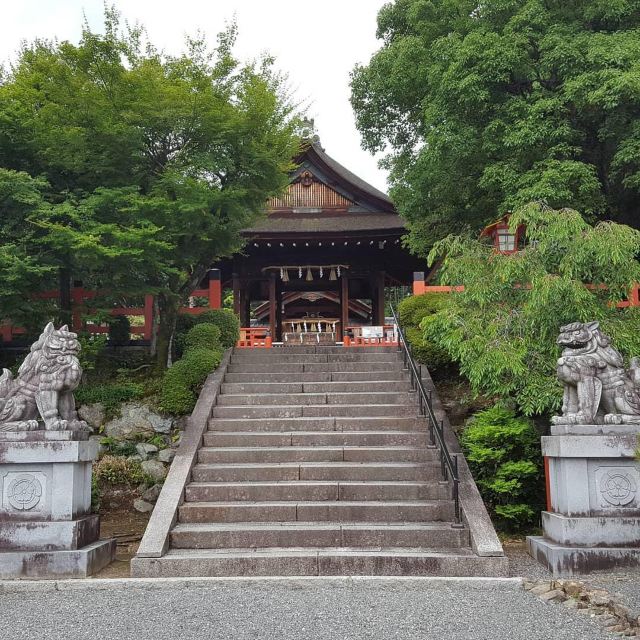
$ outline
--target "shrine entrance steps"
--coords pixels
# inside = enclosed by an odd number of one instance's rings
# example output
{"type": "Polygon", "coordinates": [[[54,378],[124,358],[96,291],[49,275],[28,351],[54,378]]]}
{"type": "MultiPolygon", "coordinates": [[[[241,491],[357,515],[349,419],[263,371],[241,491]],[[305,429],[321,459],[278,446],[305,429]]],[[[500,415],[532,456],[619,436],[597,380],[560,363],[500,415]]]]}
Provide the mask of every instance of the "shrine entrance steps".
{"type": "Polygon", "coordinates": [[[453,526],[454,510],[449,483],[443,482],[437,449],[428,447],[427,423],[420,415],[398,348],[360,349],[303,346],[264,350],[234,350],[178,512],[168,552],[141,575],[192,576],[438,575],[443,576],[499,575],[505,558],[481,558],[471,550],[469,528],[453,526]]]}

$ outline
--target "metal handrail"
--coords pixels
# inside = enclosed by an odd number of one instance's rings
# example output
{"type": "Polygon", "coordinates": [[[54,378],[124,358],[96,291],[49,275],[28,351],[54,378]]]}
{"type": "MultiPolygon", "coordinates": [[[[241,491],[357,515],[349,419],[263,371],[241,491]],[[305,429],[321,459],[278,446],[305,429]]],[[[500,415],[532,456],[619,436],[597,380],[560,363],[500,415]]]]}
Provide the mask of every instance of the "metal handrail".
{"type": "Polygon", "coordinates": [[[391,304],[391,310],[397,330],[398,338],[398,349],[403,351],[404,367],[409,370],[411,387],[418,395],[420,415],[428,420],[430,445],[439,449],[442,476],[445,482],[451,480],[452,488],[452,499],[454,503],[454,522],[452,526],[456,528],[462,527],[459,494],[458,456],[450,453],[445,440],[443,420],[438,420],[433,409],[432,392],[426,393],[422,379],[422,365],[417,365],[413,356],[411,345],[407,341],[403,330],[400,324],[395,307],[391,304]]]}

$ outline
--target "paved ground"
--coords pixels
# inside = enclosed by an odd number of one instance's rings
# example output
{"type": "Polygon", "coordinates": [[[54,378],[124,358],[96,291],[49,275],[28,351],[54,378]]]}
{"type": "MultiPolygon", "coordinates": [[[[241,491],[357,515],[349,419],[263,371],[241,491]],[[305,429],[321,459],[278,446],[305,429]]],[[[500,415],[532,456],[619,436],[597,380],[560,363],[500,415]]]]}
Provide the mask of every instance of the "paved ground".
{"type": "Polygon", "coordinates": [[[5,640],[110,640],[196,640],[289,640],[372,640],[441,640],[591,640],[608,638],[589,618],[560,606],[545,604],[512,582],[474,587],[461,582],[439,583],[395,580],[389,582],[343,581],[234,583],[230,581],[214,584],[176,582],[136,587],[109,580],[111,587],[54,591],[3,592],[0,584],[0,639],[5,640]]]}

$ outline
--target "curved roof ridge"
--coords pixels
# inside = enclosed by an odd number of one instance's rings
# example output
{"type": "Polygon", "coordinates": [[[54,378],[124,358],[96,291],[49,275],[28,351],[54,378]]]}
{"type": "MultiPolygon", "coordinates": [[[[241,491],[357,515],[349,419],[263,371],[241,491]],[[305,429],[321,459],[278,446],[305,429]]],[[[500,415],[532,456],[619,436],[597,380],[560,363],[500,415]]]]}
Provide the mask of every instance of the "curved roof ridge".
{"type": "Polygon", "coordinates": [[[312,151],[322,163],[326,165],[336,175],[352,185],[358,190],[364,194],[387,205],[384,210],[395,213],[395,209],[392,201],[387,194],[379,190],[355,174],[333,158],[327,154],[321,145],[317,136],[309,141],[309,145],[302,153],[303,156],[312,151]]]}

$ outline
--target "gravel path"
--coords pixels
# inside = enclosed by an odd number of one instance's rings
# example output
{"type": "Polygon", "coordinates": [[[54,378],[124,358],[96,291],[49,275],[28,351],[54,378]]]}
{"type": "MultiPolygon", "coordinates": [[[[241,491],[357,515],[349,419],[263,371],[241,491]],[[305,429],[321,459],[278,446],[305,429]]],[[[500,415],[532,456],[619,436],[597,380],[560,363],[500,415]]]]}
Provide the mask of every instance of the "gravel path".
{"type": "Polygon", "coordinates": [[[606,589],[610,594],[619,596],[621,602],[635,611],[640,617],[640,567],[634,570],[610,572],[596,572],[589,576],[584,577],[583,581],[587,584],[596,588],[606,589]]]}
{"type": "Polygon", "coordinates": [[[183,582],[151,588],[123,587],[115,581],[112,588],[88,591],[82,588],[55,592],[0,593],[0,637],[4,640],[111,640],[246,640],[365,640],[432,640],[444,638],[448,640],[601,640],[607,637],[589,618],[560,606],[546,604],[513,583],[482,587],[454,582],[448,584],[394,580],[382,584],[346,581],[304,583],[284,582],[184,586],[183,582]]]}

